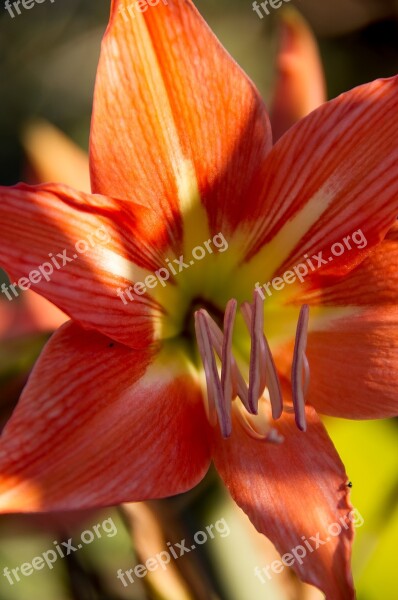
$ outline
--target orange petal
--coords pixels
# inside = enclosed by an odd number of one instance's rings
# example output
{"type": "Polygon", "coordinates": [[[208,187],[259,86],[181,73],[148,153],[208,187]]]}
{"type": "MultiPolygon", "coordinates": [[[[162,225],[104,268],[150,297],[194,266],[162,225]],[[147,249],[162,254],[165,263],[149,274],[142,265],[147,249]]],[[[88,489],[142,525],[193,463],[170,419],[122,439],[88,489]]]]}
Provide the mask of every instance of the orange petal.
{"type": "MultiPolygon", "coordinates": [[[[35,283],[26,280],[21,283],[40,293],[85,327],[94,328],[109,336],[130,346],[139,347],[148,343],[153,337],[153,317],[162,313],[162,308],[147,295],[135,295],[132,301],[123,301],[117,294],[118,287],[124,289],[135,281],[143,281],[147,273],[151,273],[163,263],[161,255],[165,248],[164,236],[147,208],[135,205],[131,215],[126,214],[124,207],[118,202],[109,198],[78,193],[64,186],[46,185],[31,187],[22,184],[12,188],[0,188],[0,264],[12,275],[12,284],[29,275],[35,283]],[[43,272],[37,271],[46,262],[43,272]]],[[[3,293],[12,298],[19,293],[17,287],[15,295],[11,289],[3,293]]]]}
{"type": "Polygon", "coordinates": [[[212,231],[227,234],[237,226],[242,218],[249,218],[253,205],[259,201],[256,192],[261,181],[259,166],[270,149],[271,143],[270,125],[264,104],[253,85],[221,46],[190,1],[169,0],[142,12],[136,11],[129,0],[115,0],[112,4],[111,20],[103,42],[97,77],[92,127],[90,165],[94,191],[127,199],[138,199],[152,208],[166,224],[172,239],[181,239],[181,219],[191,224],[193,232],[200,230],[203,237],[207,224],[201,206],[205,206],[212,231]]]}
{"type": "Polygon", "coordinates": [[[207,424],[199,385],[189,372],[183,357],[176,351],[165,349],[156,356],[148,350],[138,352],[124,347],[95,332],[85,332],[76,324],[66,323],[50,340],[36,365],[14,413],[3,432],[0,445],[0,509],[4,512],[26,512],[79,509],[173,495],[190,489],[202,479],[210,462],[210,445],[207,440],[207,424]]]}
{"type": "MultiPolygon", "coordinates": [[[[219,441],[215,444],[214,459],[216,467],[234,499],[247,514],[257,529],[271,539],[286,562],[292,566],[302,580],[316,586],[326,594],[327,600],[351,600],[355,597],[349,565],[353,533],[351,506],[348,496],[347,476],[338,455],[314,410],[307,406],[308,431],[304,434],[296,428],[293,415],[284,415],[277,423],[277,429],[285,437],[285,441],[279,445],[261,442],[248,437],[240,427],[235,427],[230,440],[219,441]],[[319,539],[323,542],[318,548],[319,539]]],[[[269,568],[261,571],[264,582],[278,575],[269,568]]],[[[285,566],[281,563],[274,566],[280,572],[285,566]]]]}
{"type": "Polygon", "coordinates": [[[323,105],[288,131],[278,142],[267,159],[264,186],[263,216],[247,233],[248,258],[254,256],[246,276],[251,283],[258,281],[261,273],[265,282],[276,272],[283,272],[302,262],[304,255],[318,255],[321,251],[326,259],[331,256],[331,248],[336,243],[343,244],[343,252],[321,268],[323,273],[345,274],[360,262],[386,234],[398,216],[398,180],[397,175],[398,153],[398,76],[361,86],[323,105]],[[343,240],[360,228],[368,241],[365,248],[354,247],[345,253],[343,240]]]}
{"type": "Polygon", "coordinates": [[[326,85],[322,65],[316,40],[305,20],[296,9],[289,7],[281,12],[281,24],[280,45],[277,60],[277,78],[272,100],[270,113],[274,140],[279,139],[291,126],[317,108],[326,101],[326,85]]]}
{"type": "Polygon", "coordinates": [[[308,278],[306,282],[308,289],[303,286],[296,288],[300,293],[295,302],[301,303],[309,303],[315,306],[320,305],[327,307],[375,307],[398,306],[398,239],[394,239],[398,230],[391,229],[388,235],[359,266],[344,277],[336,278],[330,277],[319,277],[313,280],[308,278]]]}
{"type": "Polygon", "coordinates": [[[321,312],[327,309],[329,317],[325,320],[314,321],[308,340],[308,355],[311,371],[311,382],[309,400],[320,412],[341,417],[358,419],[369,418],[387,418],[398,414],[398,282],[398,241],[386,238],[367,259],[347,276],[338,280],[321,279],[318,283],[319,287],[301,295],[299,301],[313,306],[315,312],[319,306],[321,312]]]}
{"type": "Polygon", "coordinates": [[[353,419],[374,419],[398,416],[398,307],[381,309],[364,309],[358,314],[331,322],[324,330],[314,331],[309,335],[307,353],[311,371],[311,381],[308,399],[321,413],[353,419]]]}

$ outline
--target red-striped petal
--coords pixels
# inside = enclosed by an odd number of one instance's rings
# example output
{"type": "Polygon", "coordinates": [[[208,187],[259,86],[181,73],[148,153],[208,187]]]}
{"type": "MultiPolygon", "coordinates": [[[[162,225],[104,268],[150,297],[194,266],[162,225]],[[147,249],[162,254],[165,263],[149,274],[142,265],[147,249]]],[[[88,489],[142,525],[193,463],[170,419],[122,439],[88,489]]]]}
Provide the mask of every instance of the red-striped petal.
{"type": "MultiPolygon", "coordinates": [[[[235,424],[231,438],[221,441],[216,439],[214,453],[215,465],[235,501],[246,513],[259,531],[269,537],[286,562],[290,563],[301,579],[316,586],[324,592],[327,600],[351,600],[355,597],[350,569],[350,559],[353,531],[354,514],[348,497],[347,476],[338,455],[322,425],[311,407],[307,407],[308,432],[304,434],[296,428],[293,415],[284,414],[275,426],[284,437],[284,443],[274,444],[256,440],[245,434],[244,429],[235,424]],[[340,525],[341,535],[334,535],[340,525]],[[318,539],[323,540],[317,549],[318,539]],[[311,547],[306,546],[305,539],[311,547]]],[[[268,573],[261,571],[264,581],[277,575],[269,568],[268,573]]],[[[276,569],[285,568],[283,563],[276,569]]]]}
{"type": "Polygon", "coordinates": [[[91,170],[93,191],[130,200],[138,199],[153,209],[167,227],[172,243],[181,239],[182,221],[193,237],[198,232],[198,244],[206,238],[208,220],[212,233],[222,231],[226,237],[245,219],[249,219],[253,209],[258,203],[257,191],[261,182],[260,166],[271,147],[270,125],[263,102],[252,84],[219,43],[190,1],[170,0],[164,6],[162,2],[143,12],[135,11],[131,17],[131,3],[127,0],[112,2],[111,21],[104,39],[97,77],[91,138],[91,170]],[[200,206],[206,207],[207,216],[200,206]]]}
{"type": "MultiPolygon", "coordinates": [[[[311,306],[310,331],[308,339],[308,354],[311,376],[308,400],[320,412],[340,417],[356,419],[371,419],[392,417],[398,415],[398,245],[392,229],[387,238],[359,266],[343,278],[320,278],[308,282],[308,290],[304,286],[297,288],[298,296],[294,299],[298,304],[307,303],[311,306]]],[[[278,365],[284,373],[288,373],[292,344],[288,344],[278,358],[278,365]]]]}
{"type": "Polygon", "coordinates": [[[357,265],[384,237],[398,216],[398,121],[396,117],[398,110],[398,77],[370,83],[354,89],[323,105],[288,131],[275,146],[267,160],[263,189],[262,213],[257,215],[256,225],[247,230],[247,263],[239,277],[240,286],[243,276],[249,290],[257,280],[266,281],[305,261],[305,255],[311,257],[322,252],[327,264],[322,266],[322,274],[344,274],[357,265]],[[360,245],[352,242],[353,234],[361,229],[367,243],[360,245]]]}
{"type": "Polygon", "coordinates": [[[0,510],[4,512],[27,512],[80,509],[173,495],[191,489],[204,475],[210,462],[210,444],[207,440],[208,430],[199,384],[189,372],[186,361],[178,351],[164,348],[157,356],[148,350],[131,350],[95,332],[83,331],[78,325],[69,323],[54,334],[37,363],[15,411],[3,432],[0,443],[0,510]]]}
{"type": "MultiPolygon", "coordinates": [[[[22,184],[11,188],[0,188],[0,264],[10,275],[12,284],[30,276],[30,280],[22,280],[22,284],[40,293],[83,326],[97,330],[132,347],[142,347],[154,338],[154,319],[161,317],[163,309],[148,288],[145,295],[133,294],[133,302],[118,296],[118,291],[143,280],[165,263],[162,255],[166,250],[164,230],[147,208],[132,204],[130,213],[117,201],[110,198],[79,193],[67,187],[53,184],[30,187],[22,184]]],[[[9,300],[18,296],[18,287],[15,292],[10,288],[3,292],[9,300]]]]}
{"type": "Polygon", "coordinates": [[[398,416],[398,307],[381,309],[364,309],[353,316],[335,320],[322,330],[311,332],[308,341],[308,357],[311,373],[311,383],[307,400],[321,413],[352,419],[374,419],[398,416]]]}

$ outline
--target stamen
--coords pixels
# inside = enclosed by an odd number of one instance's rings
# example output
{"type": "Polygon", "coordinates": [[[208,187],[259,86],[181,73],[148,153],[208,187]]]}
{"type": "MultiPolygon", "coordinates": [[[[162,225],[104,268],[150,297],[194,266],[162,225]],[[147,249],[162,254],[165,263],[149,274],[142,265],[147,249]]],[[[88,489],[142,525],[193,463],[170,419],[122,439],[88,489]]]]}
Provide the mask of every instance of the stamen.
{"type": "Polygon", "coordinates": [[[272,416],[275,420],[281,417],[283,410],[283,397],[279,378],[273,358],[268,342],[265,336],[264,337],[266,348],[266,371],[267,381],[272,411],[272,416]]]}
{"type": "MultiPolygon", "coordinates": [[[[264,347],[261,336],[256,335],[257,343],[254,341],[253,328],[256,324],[252,322],[253,310],[252,305],[244,301],[240,308],[241,308],[242,315],[250,334],[250,343],[251,341],[250,354],[249,381],[249,391],[248,396],[249,412],[256,415],[258,411],[258,400],[265,387],[265,378],[260,366],[264,363],[264,347]]],[[[257,324],[263,312],[263,311],[260,309],[257,313],[257,324]]],[[[260,323],[261,329],[262,330],[263,323],[260,323]]]]}
{"type": "Polygon", "coordinates": [[[246,301],[241,304],[240,309],[246,325],[250,333],[251,328],[252,308],[251,304],[246,301]]]}
{"type": "Polygon", "coordinates": [[[231,299],[227,304],[224,316],[224,332],[222,348],[222,356],[221,360],[222,364],[221,379],[221,384],[224,397],[227,402],[231,402],[236,395],[236,378],[233,377],[232,360],[232,341],[233,327],[235,319],[237,306],[237,302],[235,299],[231,299]]]}
{"type": "MultiPolygon", "coordinates": [[[[248,411],[251,412],[248,403],[248,389],[245,381],[236,363],[236,360],[231,352],[232,370],[233,376],[232,380],[235,384],[234,395],[237,394],[248,411]]],[[[211,330],[212,340],[215,350],[220,359],[222,359],[222,349],[224,336],[221,330],[215,322],[210,317],[209,324],[211,330]]]]}
{"type": "Polygon", "coordinates": [[[199,350],[204,367],[208,392],[210,408],[215,405],[220,428],[222,435],[226,438],[230,436],[232,432],[232,427],[230,411],[230,401],[226,402],[223,393],[216,362],[211,343],[211,333],[209,325],[211,319],[205,310],[201,309],[195,313],[195,327],[199,350]]]}
{"type": "Polygon", "coordinates": [[[295,420],[298,428],[302,431],[306,431],[305,401],[304,397],[305,389],[308,384],[309,376],[305,375],[305,381],[303,386],[303,369],[308,369],[308,361],[306,367],[306,361],[305,352],[307,343],[309,314],[309,305],[303,305],[300,311],[297,327],[291,375],[292,385],[293,404],[295,412],[295,420]]]}
{"type": "Polygon", "coordinates": [[[304,386],[303,384],[304,390],[304,397],[306,397],[308,392],[310,381],[310,369],[308,359],[305,353],[303,357],[304,377],[304,386]]]}
{"type": "MultiPolygon", "coordinates": [[[[264,364],[264,344],[262,343],[264,322],[263,303],[259,294],[255,292],[253,305],[251,309],[250,330],[251,344],[249,374],[249,403],[253,412],[257,412],[258,406],[258,401],[265,387],[265,378],[262,374],[262,364],[264,364]]],[[[246,313],[250,312],[246,307],[246,313]]]]}
{"type": "Polygon", "coordinates": [[[273,419],[278,419],[284,410],[289,413],[294,413],[297,426],[301,431],[306,431],[305,397],[308,390],[310,378],[309,364],[305,353],[308,334],[309,308],[307,304],[301,308],[297,326],[292,368],[292,389],[293,407],[283,405],[283,397],[279,378],[268,341],[264,334],[264,310],[263,301],[259,295],[255,293],[253,303],[244,302],[241,307],[242,314],[250,334],[251,343],[248,387],[239,369],[232,350],[233,329],[237,310],[237,302],[234,298],[228,301],[224,315],[224,333],[206,310],[202,309],[195,312],[195,329],[199,351],[203,364],[207,387],[207,396],[206,411],[210,422],[214,427],[218,422],[223,438],[229,437],[232,432],[232,410],[235,410],[238,422],[252,438],[281,444],[283,438],[276,429],[270,427],[268,415],[270,406],[273,419]],[[221,362],[221,377],[220,377],[215,354],[217,354],[221,362]],[[254,418],[259,413],[260,401],[264,413],[260,419],[254,418]],[[238,396],[243,403],[233,402],[238,396]],[[264,411],[265,406],[269,407],[264,411]]]}
{"type": "MultiPolygon", "coordinates": [[[[281,387],[278,374],[268,342],[262,330],[261,343],[261,355],[265,364],[265,381],[264,385],[267,385],[269,393],[272,410],[272,415],[273,419],[278,419],[281,417],[283,410],[283,399],[281,387]]],[[[252,307],[248,302],[244,302],[241,306],[241,311],[249,331],[251,331],[252,315],[252,307]]],[[[260,367],[260,371],[262,371],[261,366],[260,367]]],[[[259,297],[256,293],[255,295],[259,297]]]]}
{"type": "Polygon", "coordinates": [[[206,342],[205,328],[202,324],[202,317],[197,311],[194,315],[195,323],[195,329],[198,348],[200,353],[204,369],[207,387],[207,401],[205,405],[207,417],[210,423],[214,427],[217,423],[217,414],[215,405],[214,392],[211,373],[211,369],[208,357],[208,345],[206,342]]]}

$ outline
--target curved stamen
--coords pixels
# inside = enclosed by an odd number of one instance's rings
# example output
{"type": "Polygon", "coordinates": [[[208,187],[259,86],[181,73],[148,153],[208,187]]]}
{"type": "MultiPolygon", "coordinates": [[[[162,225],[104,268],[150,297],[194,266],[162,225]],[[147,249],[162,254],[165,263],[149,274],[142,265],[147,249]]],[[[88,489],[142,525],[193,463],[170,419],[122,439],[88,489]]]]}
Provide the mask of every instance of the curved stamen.
{"type": "Polygon", "coordinates": [[[264,336],[266,347],[266,371],[267,381],[272,411],[272,416],[275,420],[281,417],[283,410],[283,397],[279,378],[270,348],[267,340],[264,336]]]}
{"type": "Polygon", "coordinates": [[[240,305],[240,309],[246,325],[250,333],[251,328],[252,308],[251,304],[249,302],[245,301],[240,305]]]}
{"type": "Polygon", "coordinates": [[[309,305],[303,305],[301,308],[297,327],[291,375],[292,387],[293,404],[295,412],[295,420],[298,428],[302,431],[306,431],[305,401],[304,397],[305,389],[309,379],[306,375],[304,386],[303,384],[303,371],[306,367],[305,359],[306,361],[305,352],[307,343],[308,331],[309,309],[309,305]]]}
{"type": "Polygon", "coordinates": [[[232,341],[233,327],[235,319],[237,306],[237,302],[235,299],[231,299],[227,304],[224,316],[224,332],[222,348],[222,355],[221,360],[222,364],[221,379],[221,384],[225,401],[230,402],[236,395],[236,389],[237,385],[236,378],[233,377],[232,360],[232,341]]]}
{"type": "Polygon", "coordinates": [[[249,373],[249,389],[248,400],[251,411],[255,415],[258,411],[258,401],[265,387],[265,378],[263,369],[261,368],[265,358],[264,353],[264,346],[262,338],[263,334],[263,307],[261,299],[259,295],[255,293],[253,306],[246,302],[242,304],[241,309],[242,313],[250,334],[251,343],[249,373]]]}
{"type": "Polygon", "coordinates": [[[215,406],[221,431],[223,437],[229,437],[232,432],[232,427],[230,411],[230,401],[225,398],[223,392],[215,358],[211,342],[211,333],[209,325],[211,318],[205,310],[201,309],[195,313],[195,326],[199,349],[204,367],[209,397],[209,403],[212,402],[215,406]]]}
{"type": "Polygon", "coordinates": [[[203,316],[196,312],[194,316],[195,320],[195,329],[198,348],[201,356],[205,374],[207,387],[207,402],[205,402],[205,406],[208,420],[213,427],[217,424],[217,414],[215,404],[214,391],[213,387],[210,360],[208,357],[208,345],[205,338],[205,328],[202,323],[203,316]]]}
{"type": "Polygon", "coordinates": [[[304,377],[304,382],[303,386],[304,390],[304,398],[306,397],[309,389],[310,379],[310,369],[308,359],[305,353],[303,357],[304,377]]]}
{"type": "Polygon", "coordinates": [[[284,410],[294,413],[297,426],[302,431],[306,431],[305,398],[308,390],[310,377],[308,360],[305,354],[308,334],[309,308],[307,304],[301,308],[297,326],[292,368],[292,387],[293,407],[284,406],[280,381],[269,345],[263,331],[264,321],[264,311],[263,300],[255,292],[253,304],[245,302],[241,305],[241,311],[250,334],[251,343],[248,388],[232,352],[233,330],[237,308],[237,302],[234,298],[228,301],[224,315],[224,333],[204,308],[195,312],[195,328],[199,351],[203,364],[207,387],[207,399],[206,410],[210,422],[214,427],[218,422],[223,438],[229,437],[232,432],[232,410],[234,410],[240,424],[252,438],[279,443],[284,440],[277,431],[269,426],[268,408],[260,419],[253,418],[259,413],[260,400],[263,410],[265,403],[270,404],[273,419],[278,419],[284,410]],[[221,377],[220,377],[215,354],[217,354],[221,362],[221,377]],[[242,400],[242,404],[233,402],[237,395],[242,400]]]}
{"type": "MultiPolygon", "coordinates": [[[[272,415],[273,419],[278,419],[282,415],[283,409],[283,398],[279,378],[273,358],[267,339],[261,329],[261,355],[265,365],[265,376],[264,386],[267,385],[269,393],[272,410],[272,415]]],[[[249,331],[251,331],[252,315],[252,307],[248,302],[244,302],[241,306],[241,311],[249,331]]],[[[260,297],[257,293],[255,296],[260,297]]],[[[260,367],[260,371],[262,371],[261,366],[260,367]]]]}
{"type": "MultiPolygon", "coordinates": [[[[250,412],[250,408],[248,404],[248,391],[246,383],[237,365],[233,354],[231,354],[232,368],[233,382],[235,382],[236,389],[235,391],[248,411],[250,412]]],[[[212,337],[212,341],[216,352],[220,359],[222,359],[223,333],[216,323],[210,318],[209,321],[212,337]]]]}
{"type": "Polygon", "coordinates": [[[252,311],[250,338],[251,336],[251,347],[249,373],[249,404],[255,411],[258,406],[258,401],[265,387],[261,387],[262,382],[261,379],[261,372],[263,348],[261,342],[263,334],[264,318],[262,301],[260,295],[255,293],[252,311]]]}

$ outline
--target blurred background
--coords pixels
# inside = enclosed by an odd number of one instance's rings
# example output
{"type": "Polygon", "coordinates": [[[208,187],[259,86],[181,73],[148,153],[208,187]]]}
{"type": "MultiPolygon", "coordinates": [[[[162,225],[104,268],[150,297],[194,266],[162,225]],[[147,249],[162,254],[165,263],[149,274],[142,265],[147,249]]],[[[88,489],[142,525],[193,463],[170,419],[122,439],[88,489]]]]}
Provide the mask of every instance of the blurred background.
{"type": "MultiPolygon", "coordinates": [[[[315,600],[323,597],[315,589],[299,583],[289,569],[263,584],[254,576],[254,567],[267,565],[278,556],[272,545],[259,534],[228,498],[212,472],[200,487],[189,494],[162,502],[128,505],[110,510],[68,515],[0,517],[0,600],[140,600],[146,598],[164,600],[315,600]],[[125,588],[116,577],[118,568],[127,569],[164,549],[167,541],[175,543],[223,517],[232,533],[226,538],[218,537],[176,562],[165,572],[154,574],[125,588]],[[56,564],[54,569],[38,571],[11,586],[2,575],[4,567],[14,568],[53,547],[53,540],[79,539],[81,532],[111,516],[119,534],[98,540],[56,564]]],[[[12,19],[0,1],[0,185],[11,185],[20,180],[36,182],[50,177],[55,180],[80,182],[81,190],[88,186],[86,163],[93,88],[101,38],[108,20],[109,0],[47,0],[12,19]]],[[[398,596],[397,558],[398,528],[398,464],[397,421],[351,423],[327,418],[326,425],[353,482],[352,499],[365,521],[357,533],[352,564],[359,600],[395,600],[398,596]]],[[[329,98],[373,79],[398,74],[398,0],[293,0],[290,4],[297,8],[310,25],[318,43],[329,98]]],[[[258,86],[266,102],[271,105],[277,70],[277,51],[280,40],[281,11],[271,10],[270,16],[258,17],[250,0],[196,0],[197,7],[228,50],[258,86]]],[[[12,308],[0,297],[0,428],[4,425],[14,406],[33,363],[52,330],[63,320],[63,315],[31,295],[14,302],[12,308]]],[[[0,271],[0,283],[8,279],[0,271]]]]}

